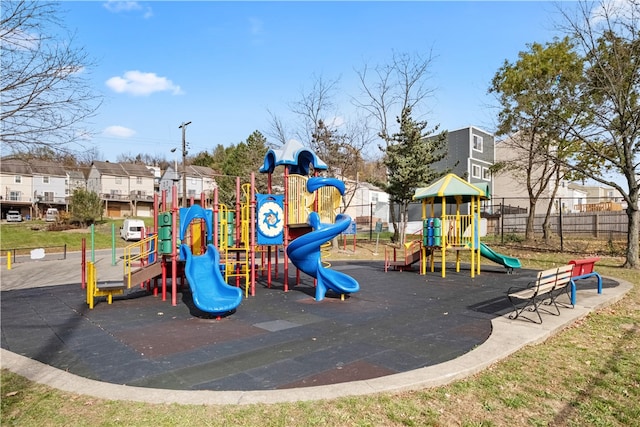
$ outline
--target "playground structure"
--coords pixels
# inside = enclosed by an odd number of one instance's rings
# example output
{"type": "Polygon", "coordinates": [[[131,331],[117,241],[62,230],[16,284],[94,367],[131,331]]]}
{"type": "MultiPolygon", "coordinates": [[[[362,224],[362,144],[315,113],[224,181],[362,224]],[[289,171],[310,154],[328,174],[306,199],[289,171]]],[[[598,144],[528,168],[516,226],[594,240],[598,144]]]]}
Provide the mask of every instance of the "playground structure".
{"type": "Polygon", "coordinates": [[[455,252],[456,273],[460,271],[460,252],[469,250],[471,263],[470,273],[472,278],[481,272],[481,256],[506,267],[508,273],[521,266],[518,259],[497,253],[481,242],[481,218],[480,209],[481,201],[490,198],[488,186],[471,184],[454,174],[448,174],[426,187],[416,189],[412,199],[422,201],[422,219],[423,223],[422,238],[419,243],[409,242],[405,247],[402,256],[398,257],[397,248],[393,252],[393,260],[385,253],[385,272],[390,267],[401,270],[410,269],[413,263],[420,261],[420,274],[426,274],[428,264],[432,273],[435,269],[435,254],[439,253],[441,257],[441,276],[446,277],[446,266],[447,252],[455,252]],[[462,206],[468,204],[467,212],[463,213],[462,206]],[[439,217],[436,213],[436,207],[440,207],[439,217]],[[453,206],[455,204],[455,211],[447,212],[453,206]]]}
{"type": "Polygon", "coordinates": [[[472,278],[481,271],[481,256],[507,267],[508,274],[521,265],[518,259],[497,253],[481,242],[481,228],[482,222],[480,209],[482,200],[491,199],[488,184],[471,184],[454,174],[449,174],[424,188],[415,189],[414,200],[422,200],[422,217],[425,224],[424,230],[422,274],[426,274],[426,259],[428,254],[432,273],[434,269],[434,255],[438,250],[441,254],[442,278],[446,273],[446,251],[454,251],[456,255],[456,272],[460,272],[460,251],[470,251],[471,266],[470,271],[472,278]],[[435,217],[436,201],[440,204],[440,218],[435,217]],[[455,213],[447,213],[447,205],[452,206],[455,202],[455,213]],[[460,209],[464,203],[468,203],[467,213],[463,214],[460,209]],[[431,245],[430,233],[433,233],[433,245],[431,245]]]}
{"type": "MultiPolygon", "coordinates": [[[[87,288],[87,302],[92,309],[94,297],[106,296],[111,304],[112,297],[137,284],[144,286],[156,296],[161,290],[162,300],[166,301],[169,275],[171,279],[172,306],[177,304],[178,285],[189,284],[195,306],[202,311],[219,316],[234,311],[240,304],[243,297],[255,296],[255,285],[259,274],[266,277],[266,286],[271,288],[273,277],[278,278],[279,253],[281,247],[283,254],[283,290],[289,291],[289,260],[296,268],[296,285],[300,282],[300,271],[314,278],[316,300],[321,302],[329,289],[342,297],[359,290],[359,284],[349,276],[333,270],[322,259],[322,247],[352,224],[349,216],[338,213],[344,192],[344,183],[336,179],[317,176],[328,167],[314,153],[292,140],[279,150],[268,150],[260,172],[268,174],[268,194],[255,194],[255,175],[251,173],[251,182],[242,184],[236,176],[235,210],[218,202],[218,190],[214,190],[212,206],[205,206],[206,196],[201,194],[202,205],[194,204],[193,198],[188,208],[177,208],[177,186],[172,188],[172,206],[167,208],[167,192],[154,197],[154,226],[148,235],[125,249],[123,284],[105,290],[96,285],[87,288]],[[283,166],[283,176],[280,185],[275,186],[273,174],[277,166],[283,166]],[[273,194],[274,187],[284,190],[284,194],[273,194]],[[314,176],[308,176],[312,167],[314,176]]],[[[93,284],[97,283],[95,270],[90,270],[93,284]]]]}

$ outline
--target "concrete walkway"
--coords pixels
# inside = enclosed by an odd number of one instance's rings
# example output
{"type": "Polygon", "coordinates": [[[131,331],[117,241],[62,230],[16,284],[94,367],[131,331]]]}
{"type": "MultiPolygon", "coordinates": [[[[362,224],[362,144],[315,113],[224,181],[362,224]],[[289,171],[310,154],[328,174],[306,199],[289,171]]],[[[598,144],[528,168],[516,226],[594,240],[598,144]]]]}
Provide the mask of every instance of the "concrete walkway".
{"type": "MultiPolygon", "coordinates": [[[[457,273],[448,271],[446,280],[434,272],[424,276],[411,272],[384,272],[382,262],[336,263],[334,267],[358,279],[362,290],[343,301],[331,297],[320,303],[313,301],[313,284],[307,279],[286,294],[275,284],[269,290],[263,283],[257,287],[256,297],[246,298],[235,313],[219,321],[197,316],[189,302],[189,292],[184,290],[176,308],[156,297],[136,294],[114,299],[112,306],[101,301],[93,311],[87,309],[80,285],[80,255],[70,253],[65,260],[24,261],[14,264],[10,272],[2,265],[2,343],[1,366],[29,379],[65,391],[106,399],[158,403],[201,404],[239,404],[287,402],[420,389],[441,385],[475,374],[523,347],[543,341],[594,310],[618,301],[633,287],[628,283],[606,278],[603,295],[596,292],[594,279],[580,282],[576,308],[562,308],[560,316],[544,315],[543,325],[508,319],[509,310],[504,295],[510,285],[526,283],[535,272],[526,270],[507,276],[501,267],[485,265],[482,274],[471,280],[467,269],[457,273]]],[[[98,282],[122,280],[122,265],[113,265],[110,251],[97,251],[98,282]]]]}

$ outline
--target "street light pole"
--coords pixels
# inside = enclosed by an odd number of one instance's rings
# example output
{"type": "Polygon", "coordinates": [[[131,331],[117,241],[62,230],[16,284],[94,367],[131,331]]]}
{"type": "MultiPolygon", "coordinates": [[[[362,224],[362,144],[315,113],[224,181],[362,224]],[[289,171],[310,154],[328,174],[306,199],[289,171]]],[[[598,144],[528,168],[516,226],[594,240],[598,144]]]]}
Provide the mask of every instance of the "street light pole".
{"type": "Polygon", "coordinates": [[[187,187],[186,164],[186,157],[187,153],[186,146],[186,127],[192,122],[191,121],[187,122],[182,122],[178,129],[182,129],[182,147],[183,179],[183,190],[182,207],[187,207],[187,201],[186,203],[187,195],[187,187]]]}

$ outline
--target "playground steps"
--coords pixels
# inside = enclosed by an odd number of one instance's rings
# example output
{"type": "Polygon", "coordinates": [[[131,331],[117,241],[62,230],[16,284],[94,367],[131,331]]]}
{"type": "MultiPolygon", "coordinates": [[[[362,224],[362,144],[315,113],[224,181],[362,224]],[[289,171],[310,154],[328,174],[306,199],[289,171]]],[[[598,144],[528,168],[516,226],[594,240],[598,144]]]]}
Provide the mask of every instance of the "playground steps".
{"type": "Polygon", "coordinates": [[[421,242],[416,241],[403,248],[390,247],[390,246],[385,247],[385,272],[390,268],[401,271],[413,269],[413,265],[421,259],[421,242]]]}
{"type": "Polygon", "coordinates": [[[250,283],[249,260],[249,247],[226,247],[220,261],[225,260],[221,264],[224,268],[224,278],[226,283],[229,283],[229,279],[235,277],[237,286],[240,286],[240,281],[244,279],[245,296],[248,296],[250,283]]]}
{"type": "Polygon", "coordinates": [[[162,267],[161,262],[158,261],[154,263],[146,265],[134,271],[127,275],[124,275],[123,282],[125,287],[131,287],[132,284],[142,283],[159,276],[162,274],[162,267]]]}

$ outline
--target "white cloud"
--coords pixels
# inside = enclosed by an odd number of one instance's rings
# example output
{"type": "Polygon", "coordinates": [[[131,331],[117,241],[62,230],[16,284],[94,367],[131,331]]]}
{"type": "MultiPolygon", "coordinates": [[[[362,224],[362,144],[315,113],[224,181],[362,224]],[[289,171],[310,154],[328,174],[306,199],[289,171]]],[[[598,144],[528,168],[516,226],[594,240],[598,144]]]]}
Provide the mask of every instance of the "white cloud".
{"type": "Polygon", "coordinates": [[[249,19],[250,29],[250,33],[253,35],[259,35],[264,32],[263,31],[263,24],[262,20],[252,17],[250,18],[249,19]]]}
{"type": "Polygon", "coordinates": [[[169,91],[175,95],[183,94],[182,89],[167,78],[158,76],[154,73],[146,73],[135,70],[125,72],[122,77],[118,76],[112,77],[105,82],[109,88],[118,93],[127,93],[136,96],[146,96],[156,92],[162,92],[169,91]]]}
{"type": "Polygon", "coordinates": [[[263,21],[259,19],[254,17],[250,17],[248,21],[249,23],[249,34],[251,38],[250,40],[252,44],[258,46],[263,44],[264,40],[263,38],[265,33],[264,28],[263,21]]]}
{"type": "Polygon", "coordinates": [[[109,11],[115,13],[137,11],[142,10],[144,11],[143,16],[145,19],[150,18],[153,14],[151,7],[147,6],[142,6],[139,2],[135,1],[130,1],[108,0],[107,2],[103,3],[103,7],[109,11]]]}
{"type": "Polygon", "coordinates": [[[637,6],[634,2],[627,0],[603,0],[592,10],[591,19],[591,23],[594,25],[602,23],[608,20],[620,20],[624,21],[630,18],[634,12],[637,13],[637,6]]]}
{"type": "Polygon", "coordinates": [[[344,117],[340,116],[335,116],[333,117],[328,119],[326,124],[330,127],[337,128],[345,124],[345,120],[344,117]]]}
{"type": "Polygon", "coordinates": [[[136,1],[125,1],[113,0],[109,0],[105,3],[102,3],[104,7],[111,12],[116,12],[114,13],[126,11],[141,10],[142,6],[136,1]]]}
{"type": "Polygon", "coordinates": [[[123,126],[115,125],[114,126],[110,126],[104,129],[103,134],[106,136],[121,138],[129,138],[135,135],[136,131],[123,126]]]}

